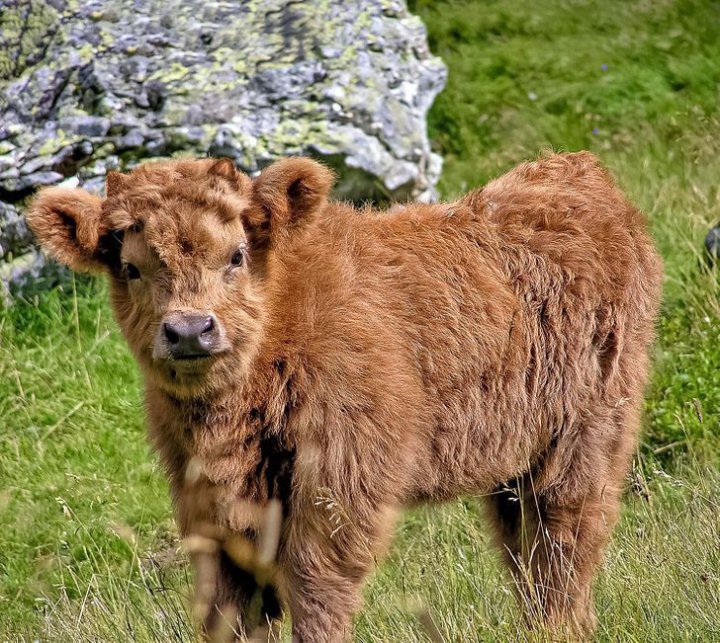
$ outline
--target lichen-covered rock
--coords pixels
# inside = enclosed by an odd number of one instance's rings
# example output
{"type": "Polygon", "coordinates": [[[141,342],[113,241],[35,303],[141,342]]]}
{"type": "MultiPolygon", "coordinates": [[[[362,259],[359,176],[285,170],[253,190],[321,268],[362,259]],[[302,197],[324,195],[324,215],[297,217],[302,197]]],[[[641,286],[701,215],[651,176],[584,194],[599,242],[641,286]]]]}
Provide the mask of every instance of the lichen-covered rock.
{"type": "Polygon", "coordinates": [[[27,252],[33,246],[33,239],[32,234],[27,226],[24,218],[16,208],[9,204],[0,202],[0,260],[4,258],[10,258],[27,252]]]}
{"type": "MultiPolygon", "coordinates": [[[[428,50],[424,28],[418,18],[408,14],[404,2],[389,0],[295,2],[291,0],[247,0],[240,3],[144,0],[109,3],[100,0],[78,3],[67,0],[5,0],[0,19],[0,113],[0,187],[6,199],[79,172],[87,177],[102,167],[86,167],[91,160],[105,159],[110,166],[125,166],[147,157],[178,153],[231,155],[242,168],[253,173],[278,155],[305,154],[327,157],[341,166],[363,171],[378,184],[375,189],[390,196],[430,197],[439,169],[439,159],[429,151],[424,116],[445,81],[445,68],[428,50]]],[[[346,189],[355,198],[373,197],[373,189],[346,189]]]]}
{"type": "Polygon", "coordinates": [[[10,204],[0,202],[0,301],[10,301],[14,295],[31,293],[57,284],[69,274],[66,268],[50,260],[35,247],[33,236],[19,210],[10,204]]]}
{"type": "Polygon", "coordinates": [[[255,173],[277,156],[300,154],[315,156],[333,165],[340,175],[337,196],[354,200],[391,199],[434,199],[441,161],[429,148],[424,117],[447,77],[443,64],[429,53],[423,23],[408,13],[404,0],[319,0],[313,3],[290,0],[246,0],[239,2],[176,0],[121,0],[111,3],[100,0],[3,0],[0,15],[0,200],[15,204],[38,188],[76,175],[85,186],[101,188],[106,169],[129,168],[146,158],[179,154],[231,156],[244,171],[255,173]]]}

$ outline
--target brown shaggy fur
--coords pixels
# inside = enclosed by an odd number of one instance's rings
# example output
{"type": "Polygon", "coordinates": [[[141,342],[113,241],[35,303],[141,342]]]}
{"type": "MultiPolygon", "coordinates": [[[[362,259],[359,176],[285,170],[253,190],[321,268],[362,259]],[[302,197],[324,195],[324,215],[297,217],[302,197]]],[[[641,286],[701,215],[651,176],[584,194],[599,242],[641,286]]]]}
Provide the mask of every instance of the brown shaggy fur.
{"type": "MultiPolygon", "coordinates": [[[[590,153],[556,155],[523,165],[456,202],[433,205],[410,204],[386,214],[325,200],[333,181],[329,170],[307,159],[288,159],[272,165],[253,181],[225,160],[177,161],[144,165],[129,175],[109,174],[105,201],[78,190],[47,189],[36,198],[28,218],[43,246],[76,269],[104,269],[110,277],[114,314],[145,375],[150,435],[170,478],[182,533],[208,522],[227,533],[256,537],[259,518],[238,501],[264,506],[273,497],[282,502],[283,519],[273,584],[262,593],[264,615],[274,619],[286,605],[299,642],[347,640],[353,613],[358,609],[362,582],[387,544],[397,511],[415,502],[448,500],[464,494],[487,495],[488,514],[530,620],[584,634],[595,627],[590,584],[618,512],[622,484],[634,448],[660,290],[661,266],[640,213],[630,205],[590,153]],[[168,311],[213,311],[222,326],[221,350],[213,359],[187,365],[152,356],[159,326],[168,311]],[[200,463],[202,482],[191,503],[182,492],[189,461],[200,463]],[[247,255],[242,266],[228,265],[238,247],[247,255]],[[128,280],[126,262],[138,267],[141,277],[128,280]]],[[[246,613],[257,581],[221,551],[212,558],[216,566],[208,627],[227,603],[246,613]]]]}

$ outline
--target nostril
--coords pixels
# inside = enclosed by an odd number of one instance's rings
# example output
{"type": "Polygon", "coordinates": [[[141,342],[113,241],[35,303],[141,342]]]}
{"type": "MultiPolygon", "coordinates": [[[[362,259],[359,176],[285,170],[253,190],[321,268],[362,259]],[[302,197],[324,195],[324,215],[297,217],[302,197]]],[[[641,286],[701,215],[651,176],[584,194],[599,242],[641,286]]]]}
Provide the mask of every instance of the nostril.
{"type": "Polygon", "coordinates": [[[180,339],[179,333],[174,330],[170,324],[166,323],[164,325],[164,333],[166,338],[170,344],[177,344],[180,339]]]}
{"type": "Polygon", "coordinates": [[[205,319],[205,320],[203,324],[202,329],[200,333],[201,335],[209,332],[213,330],[214,326],[214,322],[213,318],[210,316],[205,319]]]}

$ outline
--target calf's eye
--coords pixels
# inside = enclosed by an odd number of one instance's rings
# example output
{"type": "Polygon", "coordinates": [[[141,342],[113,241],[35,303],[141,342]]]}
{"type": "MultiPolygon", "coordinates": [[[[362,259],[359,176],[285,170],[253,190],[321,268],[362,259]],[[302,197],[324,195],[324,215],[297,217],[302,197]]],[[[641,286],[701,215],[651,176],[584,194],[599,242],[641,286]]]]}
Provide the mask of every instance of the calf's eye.
{"type": "Polygon", "coordinates": [[[236,267],[243,265],[245,257],[244,249],[240,248],[240,249],[236,250],[232,256],[230,260],[231,266],[236,267]]]}
{"type": "Polygon", "coordinates": [[[138,268],[132,264],[126,262],[122,264],[122,274],[127,281],[138,279],[140,278],[140,272],[138,268]]]}

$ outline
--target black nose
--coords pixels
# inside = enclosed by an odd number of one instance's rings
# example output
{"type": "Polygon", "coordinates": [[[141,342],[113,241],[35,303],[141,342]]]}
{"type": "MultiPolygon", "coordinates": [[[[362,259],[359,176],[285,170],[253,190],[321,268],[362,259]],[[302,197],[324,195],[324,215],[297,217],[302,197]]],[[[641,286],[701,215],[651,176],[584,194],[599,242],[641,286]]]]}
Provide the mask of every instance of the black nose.
{"type": "Polygon", "coordinates": [[[176,359],[190,359],[210,356],[217,345],[219,334],[217,330],[217,322],[213,315],[193,313],[176,313],[165,320],[163,324],[163,333],[171,356],[176,359]]]}

